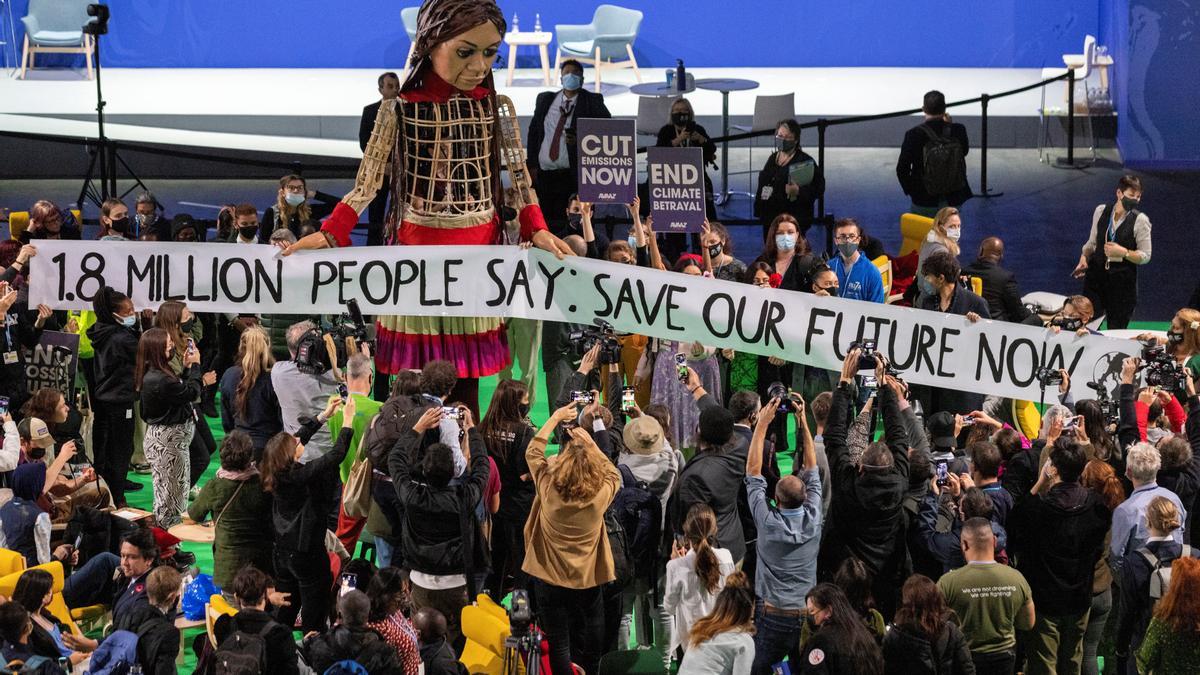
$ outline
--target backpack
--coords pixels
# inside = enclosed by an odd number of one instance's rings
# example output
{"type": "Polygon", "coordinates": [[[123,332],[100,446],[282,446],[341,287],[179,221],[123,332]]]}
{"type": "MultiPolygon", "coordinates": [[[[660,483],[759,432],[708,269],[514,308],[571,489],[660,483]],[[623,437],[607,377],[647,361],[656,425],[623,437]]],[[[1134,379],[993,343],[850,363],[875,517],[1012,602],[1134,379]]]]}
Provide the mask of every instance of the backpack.
{"type": "MultiPolygon", "coordinates": [[[[1171,579],[1171,565],[1175,559],[1162,561],[1147,548],[1138,548],[1137,553],[1141,554],[1149,564],[1151,568],[1149,580],[1149,595],[1152,607],[1164,596],[1169,588],[1171,579]]],[[[1192,553],[1190,545],[1183,545],[1179,558],[1191,557],[1192,553]]]]}
{"type": "Polygon", "coordinates": [[[922,179],[925,192],[932,196],[948,195],[964,188],[966,184],[965,152],[959,141],[951,136],[951,126],[946,124],[940,136],[927,124],[922,124],[919,128],[927,135],[927,141],[923,150],[923,172],[922,179]]]}
{"type": "Polygon", "coordinates": [[[117,630],[103,640],[91,658],[88,671],[89,675],[126,675],[137,662],[137,653],[138,635],[132,632],[124,630],[117,630]]]}
{"type": "Polygon", "coordinates": [[[420,394],[411,396],[400,396],[389,399],[379,410],[372,426],[368,429],[360,443],[359,453],[364,451],[374,468],[384,473],[388,473],[387,459],[396,443],[405,429],[411,429],[424,411],[433,405],[420,394]]]}
{"type": "Polygon", "coordinates": [[[56,660],[43,656],[36,655],[31,657],[23,662],[17,661],[10,663],[8,667],[0,672],[9,673],[13,673],[19,675],[67,675],[67,672],[60,666],[56,660]]]}
{"type": "Polygon", "coordinates": [[[325,670],[323,675],[369,675],[367,669],[356,661],[347,659],[335,663],[325,670]]]}
{"type": "Polygon", "coordinates": [[[636,576],[655,582],[657,578],[651,578],[657,571],[659,542],[661,537],[663,512],[661,500],[651,492],[645,482],[637,480],[627,465],[617,464],[622,477],[622,486],[617,492],[610,507],[616,519],[620,521],[626,540],[626,553],[636,576]]]}
{"type": "Polygon", "coordinates": [[[634,579],[634,564],[630,557],[628,539],[623,526],[612,507],[605,511],[604,521],[614,565],[615,578],[611,583],[614,589],[623,589],[634,579]]]}
{"type": "Polygon", "coordinates": [[[252,675],[263,672],[266,659],[266,633],[272,626],[274,622],[267,622],[258,632],[252,633],[238,629],[224,639],[216,649],[213,660],[214,666],[213,672],[219,675],[252,675]]]}

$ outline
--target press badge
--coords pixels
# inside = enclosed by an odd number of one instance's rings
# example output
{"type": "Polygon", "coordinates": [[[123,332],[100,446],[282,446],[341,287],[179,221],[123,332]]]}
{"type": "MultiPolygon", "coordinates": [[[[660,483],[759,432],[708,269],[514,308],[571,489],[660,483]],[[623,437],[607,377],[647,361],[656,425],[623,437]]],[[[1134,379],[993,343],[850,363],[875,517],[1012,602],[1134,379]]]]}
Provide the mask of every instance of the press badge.
{"type": "Polygon", "coordinates": [[[19,357],[17,351],[10,351],[3,354],[3,361],[4,365],[11,365],[17,363],[19,357]]]}
{"type": "Polygon", "coordinates": [[[761,190],[761,200],[765,201],[769,200],[773,194],[773,186],[769,185],[765,185],[761,190]]]}

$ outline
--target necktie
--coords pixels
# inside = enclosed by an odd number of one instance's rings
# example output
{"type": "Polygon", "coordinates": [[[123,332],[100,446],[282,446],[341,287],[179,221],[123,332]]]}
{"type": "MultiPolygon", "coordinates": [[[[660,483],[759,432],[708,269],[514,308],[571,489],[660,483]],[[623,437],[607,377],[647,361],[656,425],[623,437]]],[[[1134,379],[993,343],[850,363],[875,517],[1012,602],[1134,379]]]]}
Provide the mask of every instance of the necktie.
{"type": "Polygon", "coordinates": [[[560,150],[561,138],[564,130],[565,124],[573,108],[564,103],[560,108],[560,115],[553,134],[549,151],[549,157],[551,161],[557,161],[560,155],[560,150]]]}

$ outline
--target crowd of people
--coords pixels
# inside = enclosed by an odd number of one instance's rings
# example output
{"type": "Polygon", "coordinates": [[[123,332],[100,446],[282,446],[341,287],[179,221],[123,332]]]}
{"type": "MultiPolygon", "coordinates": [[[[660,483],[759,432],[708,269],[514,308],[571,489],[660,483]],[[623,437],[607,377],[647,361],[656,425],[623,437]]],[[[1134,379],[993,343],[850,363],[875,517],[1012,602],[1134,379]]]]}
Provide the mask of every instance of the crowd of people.
{"type": "MultiPolygon", "coordinates": [[[[1069,371],[1059,371],[1058,397],[1031,428],[1004,398],[907,384],[882,351],[850,349],[840,373],[746,352],[635,335],[606,338],[584,350],[572,324],[512,319],[506,327],[511,362],[487,402],[463,393],[464,375],[452,361],[430,358],[419,369],[381,370],[368,346],[315,373],[299,348],[323,333],[318,315],[193,312],[179,300],[142,308],[114,288],[100,288],[88,312],[29,307],[25,270],[41,239],[81,239],[84,229],[65,208],[39,200],[21,239],[0,243],[0,305],[4,319],[0,395],[8,399],[0,464],[12,496],[0,508],[3,543],[29,566],[0,610],[0,635],[6,660],[136,661],[144,673],[173,673],[181,639],[173,621],[194,558],[166,531],[177,525],[212,522],[214,583],[233,609],[197,647],[200,673],[237,661],[261,672],[350,672],[349,660],[373,673],[465,673],[463,610],[483,597],[531,607],[551,674],[601,673],[607,656],[636,646],[679,673],[771,673],[784,661],[793,673],[1096,673],[1101,653],[1126,672],[1192,673],[1200,669],[1200,572],[1192,514],[1200,504],[1200,310],[1180,309],[1160,343],[1183,376],[1178,386],[1141,386],[1138,359],[1126,359],[1112,400],[1072,400],[1069,371]],[[78,333],[81,388],[27,390],[25,361],[45,329],[78,333]],[[68,608],[107,605],[114,632],[89,638],[47,609],[58,594],[68,608]],[[149,473],[153,512],[137,524],[114,514],[142,484],[128,477],[149,473]],[[540,390],[552,413],[539,427],[529,415],[540,390]],[[47,566],[61,565],[62,590],[47,566]]],[[[764,232],[762,250],[737,258],[729,230],[711,216],[698,238],[660,235],[642,198],[628,206],[628,237],[597,231],[594,206],[574,196],[574,119],[607,116],[602,96],[584,91],[581,64],[562,62],[563,90],[540,97],[530,136],[529,168],[552,228],[577,256],[762,287],[1018,323],[1088,334],[1099,316],[1123,329],[1136,301],[1136,267],[1150,261],[1150,221],[1138,209],[1142,181],[1126,175],[1096,211],[1076,269],[1086,289],[1046,317],[1023,304],[999,237],[985,238],[975,261],[960,262],[964,184],[952,175],[968,144],[937,91],[925,96],[926,121],[907,135],[896,172],[915,209],[934,218],[928,238],[910,260],[907,292],[894,280],[890,298],[874,260],[888,253],[854,218],[836,221],[832,259],[813,251],[806,237],[824,183],[789,119],[778,124],[775,150],[760,173],[755,205],[764,232]],[[981,295],[962,284],[965,276],[981,280],[981,295]]],[[[103,203],[98,239],[291,245],[317,231],[337,200],[288,174],[265,212],[248,203],[222,207],[214,228],[183,213],[168,219],[152,194],[103,203]]],[[[713,147],[686,100],[679,100],[657,144],[713,147]]],[[[382,243],[387,188],[372,207],[368,243],[382,243]]],[[[379,93],[395,97],[400,79],[384,73],[379,93]]]]}

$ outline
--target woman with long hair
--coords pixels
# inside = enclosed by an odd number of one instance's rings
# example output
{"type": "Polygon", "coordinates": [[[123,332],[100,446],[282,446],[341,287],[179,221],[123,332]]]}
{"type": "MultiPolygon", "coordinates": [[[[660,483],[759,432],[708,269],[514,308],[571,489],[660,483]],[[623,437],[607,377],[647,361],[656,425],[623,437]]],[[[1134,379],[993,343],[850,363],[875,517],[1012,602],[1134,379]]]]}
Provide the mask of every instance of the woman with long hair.
{"type": "Polygon", "coordinates": [[[668,655],[673,655],[677,648],[686,648],[689,643],[688,638],[696,622],[714,610],[718,595],[735,569],[732,555],[727,549],[716,546],[717,524],[715,513],[709,504],[697,503],[690,508],[683,525],[683,546],[673,545],[671,558],[666,567],[663,607],[672,616],[674,625],[667,648],[668,655]]]}
{"type": "Polygon", "coordinates": [[[368,586],[370,600],[369,627],[374,630],[395,649],[405,675],[417,675],[421,661],[419,649],[419,637],[407,615],[410,601],[409,592],[409,583],[403,571],[395,567],[382,567],[372,578],[368,586]]]}
{"type": "Polygon", "coordinates": [[[589,673],[597,672],[602,648],[604,623],[602,586],[615,579],[615,567],[604,524],[604,515],[621,484],[620,473],[594,442],[587,431],[577,426],[569,429],[558,455],[550,461],[545,454],[549,439],[557,425],[577,419],[579,403],[572,403],[555,411],[526,448],[526,459],[536,494],[525,529],[526,555],[522,569],[531,576],[542,626],[550,643],[550,661],[553,675],[571,675],[573,661],[589,673]]]}
{"type": "Polygon", "coordinates": [[[352,438],[356,407],[353,395],[344,401],[335,395],[321,414],[301,426],[296,436],[281,431],[268,442],[258,467],[264,490],[272,495],[272,524],[275,534],[274,565],[278,591],[291,593],[290,605],[278,609],[277,620],[287,626],[292,626],[303,607],[302,632],[323,631],[330,612],[331,572],[325,546],[325,538],[330,514],[337,508],[336,491],[339,467],[347,455],[352,438]],[[299,463],[305,445],[340,407],[342,411],[342,426],[331,451],[304,464],[299,463]]]}
{"type": "Polygon", "coordinates": [[[882,615],[876,607],[876,602],[872,592],[873,576],[864,563],[856,557],[848,557],[842,561],[835,573],[833,583],[841,589],[850,605],[860,617],[861,621],[872,633],[876,640],[881,640],[885,632],[886,624],[882,615]]]}
{"type": "MultiPolygon", "coordinates": [[[[1102,637],[1107,618],[1113,607],[1112,586],[1113,576],[1109,561],[1111,528],[1105,539],[1103,551],[1094,568],[1091,608],[1083,640],[1083,661],[1082,672],[1086,675],[1096,675],[1097,653],[1099,643],[1102,637]]],[[[1113,467],[1106,461],[1097,456],[1088,461],[1080,477],[1080,484],[1100,496],[1109,511],[1114,511],[1125,499],[1124,489],[1113,467]]],[[[1105,446],[1096,444],[1096,437],[1090,436],[1091,429],[1086,429],[1096,451],[1105,446]]],[[[1095,403],[1090,400],[1079,403],[1095,403]]]]}
{"type": "Polygon", "coordinates": [[[215,477],[206,482],[188,509],[188,520],[202,523],[211,514],[214,521],[213,561],[213,579],[217,586],[223,589],[229,588],[239,570],[249,564],[265,571],[273,570],[273,539],[263,536],[263,523],[267,522],[272,512],[271,496],[264,492],[259,472],[252,462],[254,451],[253,441],[249,435],[239,430],[234,430],[224,437],[219,453],[220,465],[215,477]]]}
{"type": "Polygon", "coordinates": [[[680,673],[708,675],[739,675],[750,672],[755,653],[754,642],[754,593],[744,573],[736,570],[724,579],[724,586],[716,597],[712,610],[693,624],[688,633],[687,643],[688,647],[679,669],[680,673]]]}
{"type": "Polygon", "coordinates": [[[165,529],[179,523],[186,504],[190,461],[188,451],[195,430],[193,402],[199,396],[202,386],[215,381],[215,373],[201,374],[199,366],[200,354],[197,348],[184,353],[182,378],[171,369],[170,360],[175,350],[175,344],[166,329],[152,328],[144,333],[140,339],[134,381],[141,398],[141,414],[146,424],[144,454],[151,467],[155,521],[158,526],[165,529]]]}
{"type": "Polygon", "coordinates": [[[25,570],[18,578],[10,600],[19,604],[29,613],[32,620],[32,632],[29,638],[29,645],[35,655],[43,656],[55,661],[63,657],[68,658],[71,665],[75,666],[87,658],[87,654],[75,651],[64,644],[63,635],[70,633],[70,629],[50,613],[47,608],[53,597],[53,576],[46,570],[35,568],[25,570]]]}
{"type": "Polygon", "coordinates": [[[1153,617],[1141,646],[1136,655],[1138,672],[1159,675],[1190,675],[1200,671],[1200,560],[1193,558],[1180,558],[1173,563],[1170,587],[1154,609],[1153,617]]]}
{"type": "Polygon", "coordinates": [[[901,591],[901,603],[892,626],[883,639],[883,652],[886,674],[891,675],[973,675],[974,669],[969,646],[961,631],[953,620],[953,613],[947,605],[942,593],[932,580],[920,573],[906,579],[901,591]]]}
{"type": "Polygon", "coordinates": [[[248,433],[254,445],[254,461],[260,460],[267,443],[274,435],[283,430],[280,406],[274,390],[270,374],[274,361],[268,336],[265,330],[258,326],[251,326],[242,332],[235,364],[224,373],[220,382],[222,425],[226,433],[234,429],[248,433]]]}
{"type": "MultiPolygon", "coordinates": [[[[919,250],[917,270],[922,270],[925,260],[935,253],[944,250],[957,259],[961,251],[958,242],[961,236],[962,220],[959,210],[954,207],[948,206],[940,209],[934,218],[933,224],[919,250]]],[[[934,290],[925,280],[922,274],[918,273],[917,278],[918,296],[912,305],[916,307],[922,297],[934,295],[934,290]]]]}
{"type": "MultiPolygon", "coordinates": [[[[184,368],[184,359],[190,349],[199,352],[199,346],[204,335],[202,325],[186,305],[179,301],[167,301],[161,304],[154,317],[154,326],[166,331],[171,338],[174,348],[170,361],[171,370],[178,376],[182,376],[184,368]]],[[[189,447],[189,487],[195,487],[208,466],[212,455],[217,449],[215,440],[198,405],[200,398],[199,396],[192,402],[195,413],[194,418],[202,422],[196,425],[189,447]]],[[[216,375],[214,370],[212,377],[215,381],[216,375]]],[[[204,390],[210,386],[206,384],[204,390]]]]}
{"type": "Polygon", "coordinates": [[[781,213],[772,220],[768,227],[763,250],[754,262],[761,262],[768,265],[781,276],[780,288],[796,291],[807,291],[811,285],[809,279],[812,270],[818,261],[812,254],[811,248],[807,240],[803,235],[795,218],[788,213],[781,213]]]}
{"type": "Polygon", "coordinates": [[[1082,432],[1076,431],[1077,440],[1083,445],[1088,457],[1102,460],[1123,468],[1124,463],[1114,438],[1107,430],[1107,423],[1103,412],[1095,399],[1086,399],[1075,402],[1075,413],[1082,418],[1082,432]]]}
{"type": "Polygon", "coordinates": [[[833,675],[883,675],[883,662],[881,650],[873,635],[864,624],[861,617],[851,606],[842,590],[832,583],[821,583],[810,590],[806,598],[809,621],[815,628],[807,642],[802,645],[803,651],[797,673],[819,673],[833,675]]]}
{"type": "Polygon", "coordinates": [[[259,243],[269,244],[271,234],[281,228],[287,228],[298,238],[303,236],[302,229],[303,224],[312,219],[320,220],[329,215],[339,200],[335,197],[314,190],[310,195],[319,203],[310,205],[308,201],[310,194],[304,177],[294,174],[290,174],[278,179],[279,186],[275,203],[264,211],[258,237],[259,243]]]}
{"type": "Polygon", "coordinates": [[[524,454],[536,431],[529,421],[530,398],[528,388],[520,381],[504,380],[498,384],[479,427],[489,456],[495,463],[500,480],[499,510],[493,515],[491,536],[492,554],[492,570],[488,585],[493,598],[499,602],[511,588],[528,589],[528,579],[522,569],[525,553],[524,525],[529,515],[535,496],[535,490],[524,454]]]}
{"type": "Polygon", "coordinates": [[[95,470],[105,481],[112,494],[115,506],[122,507],[126,504],[126,489],[141,489],[141,484],[126,481],[134,448],[135,423],[134,406],[137,396],[133,378],[136,365],[138,344],[137,314],[129,297],[107,286],[99,290],[93,300],[95,323],[86,330],[94,351],[94,383],[89,392],[93,413],[92,446],[91,450],[95,470]]]}

